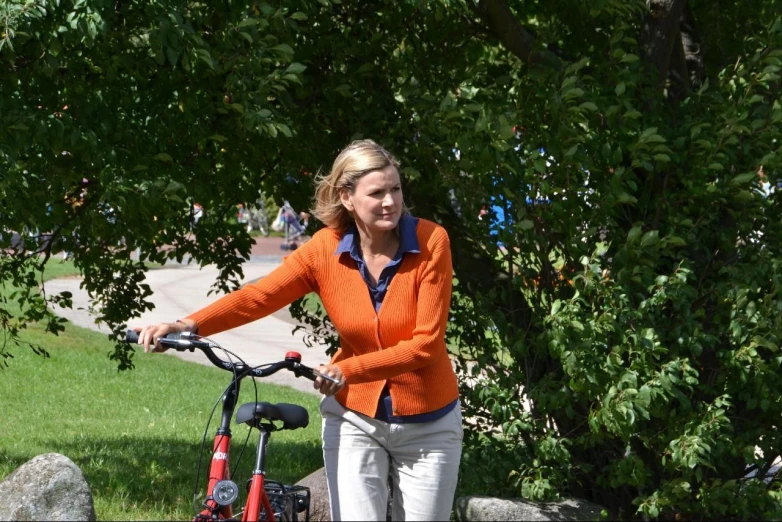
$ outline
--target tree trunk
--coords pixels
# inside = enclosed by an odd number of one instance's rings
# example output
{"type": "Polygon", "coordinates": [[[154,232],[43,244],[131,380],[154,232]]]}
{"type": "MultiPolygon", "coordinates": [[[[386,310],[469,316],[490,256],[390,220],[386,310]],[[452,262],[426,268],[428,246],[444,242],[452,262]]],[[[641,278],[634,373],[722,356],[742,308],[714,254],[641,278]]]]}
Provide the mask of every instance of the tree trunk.
{"type": "Polygon", "coordinates": [[[667,80],[672,55],[679,33],[679,25],[687,0],[649,0],[650,11],[647,17],[642,38],[642,47],[648,70],[655,74],[658,87],[663,88],[667,80]]]}

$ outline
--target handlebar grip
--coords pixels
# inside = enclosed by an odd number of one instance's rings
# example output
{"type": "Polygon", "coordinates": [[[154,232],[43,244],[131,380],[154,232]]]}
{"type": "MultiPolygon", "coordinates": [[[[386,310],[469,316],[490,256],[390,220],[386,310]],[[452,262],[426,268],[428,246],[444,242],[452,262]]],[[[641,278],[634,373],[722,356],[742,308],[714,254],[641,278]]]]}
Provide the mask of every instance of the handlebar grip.
{"type": "MultiPolygon", "coordinates": [[[[137,331],[131,330],[127,330],[125,337],[125,342],[131,344],[138,344],[139,340],[139,335],[137,331]]],[[[181,333],[170,333],[160,338],[165,340],[177,341],[181,339],[181,333]]]]}

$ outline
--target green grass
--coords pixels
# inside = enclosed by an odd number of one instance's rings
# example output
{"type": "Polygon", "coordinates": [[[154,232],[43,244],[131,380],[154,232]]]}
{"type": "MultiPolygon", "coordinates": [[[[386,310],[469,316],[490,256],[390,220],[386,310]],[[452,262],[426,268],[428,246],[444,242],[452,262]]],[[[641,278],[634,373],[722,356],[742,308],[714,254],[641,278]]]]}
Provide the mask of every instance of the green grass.
{"type": "MultiPolygon", "coordinates": [[[[53,257],[48,260],[45,266],[43,277],[44,281],[64,277],[77,277],[81,276],[81,272],[74,264],[72,260],[64,260],[58,257],[53,257]]],[[[146,261],[145,264],[148,269],[155,269],[160,268],[163,266],[158,263],[146,261]]]]}
{"type": "Polygon", "coordinates": [[[45,281],[48,280],[63,277],[81,276],[81,272],[74,265],[72,261],[68,260],[64,260],[57,258],[50,258],[45,265],[43,277],[45,281]]]}
{"type": "MultiPolygon", "coordinates": [[[[92,491],[98,520],[156,520],[189,519],[193,513],[192,495],[202,435],[211,409],[229,381],[229,374],[218,369],[186,362],[165,354],[136,354],[134,370],[120,373],[107,355],[113,347],[103,334],[71,325],[57,337],[45,334],[34,324],[23,333],[25,340],[42,344],[50,353],[49,359],[35,355],[28,349],[17,347],[8,367],[0,371],[0,409],[3,413],[3,435],[0,447],[0,478],[37,455],[50,452],[61,453],[75,462],[83,471],[92,491]]],[[[310,411],[311,421],[307,429],[277,432],[272,435],[267,464],[268,477],[291,484],[322,466],[317,397],[286,388],[259,383],[259,401],[300,403],[310,411]]],[[[258,431],[254,431],[235,478],[242,486],[252,467],[258,431]]],[[[232,466],[248,433],[247,426],[234,426],[232,466]]],[[[239,403],[254,401],[252,381],[246,380],[239,403]]],[[[209,428],[207,446],[211,449],[211,439],[217,426],[217,417],[209,428]]]]}

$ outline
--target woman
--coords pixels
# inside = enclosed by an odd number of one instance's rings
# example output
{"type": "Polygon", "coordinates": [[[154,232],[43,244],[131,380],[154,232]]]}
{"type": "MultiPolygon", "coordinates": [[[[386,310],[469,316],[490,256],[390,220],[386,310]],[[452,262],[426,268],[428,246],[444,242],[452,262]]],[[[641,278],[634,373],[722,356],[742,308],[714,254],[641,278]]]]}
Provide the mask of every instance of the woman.
{"type": "Polygon", "coordinates": [[[355,141],[338,155],[329,174],[319,178],[313,214],[327,225],[266,277],[224,297],[182,320],[140,328],[140,342],[149,351],[155,339],[170,332],[191,330],[207,336],[262,318],[309,292],[317,292],[339,334],[341,346],[329,364],[317,370],[337,380],[337,384],[318,378],[313,385],[325,396],[321,402],[323,450],[333,520],[386,520],[389,474],[393,491],[393,520],[449,520],[461,456],[462,429],[457,383],[445,346],[445,331],[451,299],[452,269],[449,239],[444,229],[430,221],[410,216],[403,203],[398,160],[372,140],[355,141]]]}

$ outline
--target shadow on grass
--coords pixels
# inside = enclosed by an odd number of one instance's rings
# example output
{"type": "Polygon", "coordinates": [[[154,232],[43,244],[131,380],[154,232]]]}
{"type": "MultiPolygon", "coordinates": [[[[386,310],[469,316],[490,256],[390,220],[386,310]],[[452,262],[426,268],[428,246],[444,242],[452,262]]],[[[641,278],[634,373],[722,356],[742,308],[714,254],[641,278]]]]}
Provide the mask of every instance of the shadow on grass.
{"type": "MultiPolygon", "coordinates": [[[[90,486],[93,496],[111,504],[119,501],[124,505],[141,506],[145,505],[174,506],[186,512],[191,508],[201,446],[200,442],[188,442],[172,439],[147,438],[128,436],[106,439],[83,436],[74,441],[42,441],[41,446],[66,456],[75,462],[83,472],[90,486]]],[[[268,477],[291,485],[323,465],[319,441],[288,441],[272,435],[267,454],[268,477]]],[[[257,431],[253,430],[238,467],[233,470],[233,477],[242,490],[254,466],[257,431]]],[[[212,438],[207,441],[201,464],[198,494],[203,496],[206,485],[206,476],[211,455],[212,438]]],[[[5,451],[0,451],[0,459],[13,471],[36,455],[12,455],[5,451]]],[[[231,467],[235,468],[246,434],[245,430],[237,431],[232,442],[231,467]]]]}

